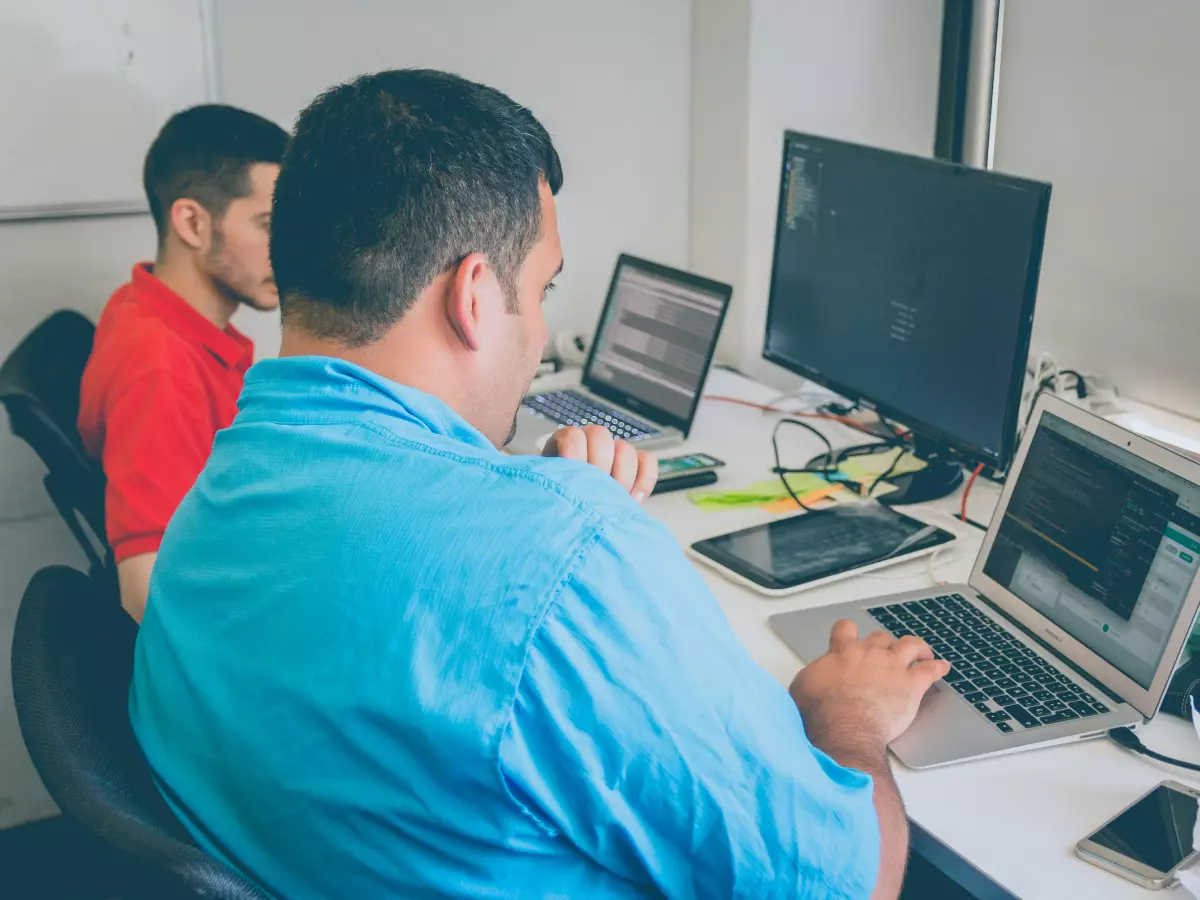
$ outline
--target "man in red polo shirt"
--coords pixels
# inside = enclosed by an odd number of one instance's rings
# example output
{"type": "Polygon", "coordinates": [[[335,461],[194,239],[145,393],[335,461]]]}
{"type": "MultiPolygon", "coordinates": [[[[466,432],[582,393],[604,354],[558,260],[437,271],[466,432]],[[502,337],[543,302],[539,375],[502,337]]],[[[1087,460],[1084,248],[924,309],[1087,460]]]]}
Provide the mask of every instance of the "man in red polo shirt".
{"type": "Polygon", "coordinates": [[[229,323],[240,305],[268,311],[279,305],[267,248],[272,194],[287,135],[278,125],[251,113],[224,105],[203,105],[181,112],[167,122],[147,152],[143,181],[159,236],[155,263],[135,265],[131,280],[112,295],[98,323],[94,346],[82,381],[79,428],[86,450],[101,462],[106,478],[106,527],[117,564],[122,605],[139,623],[144,612],[151,570],[166,524],[208,460],[216,432],[232,423],[245,372],[253,361],[253,343],[229,323]]]}

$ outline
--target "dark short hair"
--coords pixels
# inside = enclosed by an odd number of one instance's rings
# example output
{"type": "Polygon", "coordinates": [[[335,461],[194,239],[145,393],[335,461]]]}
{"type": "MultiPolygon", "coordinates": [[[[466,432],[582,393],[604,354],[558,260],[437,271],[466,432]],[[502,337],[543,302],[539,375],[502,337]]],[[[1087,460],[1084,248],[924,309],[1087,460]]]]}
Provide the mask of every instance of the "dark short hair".
{"type": "Polygon", "coordinates": [[[270,252],[284,318],[314,335],[357,346],[370,343],[399,321],[418,296],[438,276],[475,251],[486,255],[514,308],[518,273],[541,232],[539,184],[543,179],[556,194],[562,183],[562,167],[549,135],[531,112],[495,89],[440,71],[408,69],[365,75],[326,91],[299,115],[274,192],[270,252]]]}
{"type": "Polygon", "coordinates": [[[207,104],[189,108],[171,117],[157,135],[146,156],[143,173],[143,182],[161,245],[166,237],[171,206],[179,199],[188,198],[200,203],[214,218],[221,218],[231,200],[250,195],[249,168],[256,163],[281,163],[288,134],[278,125],[256,114],[227,105],[207,104]]]}

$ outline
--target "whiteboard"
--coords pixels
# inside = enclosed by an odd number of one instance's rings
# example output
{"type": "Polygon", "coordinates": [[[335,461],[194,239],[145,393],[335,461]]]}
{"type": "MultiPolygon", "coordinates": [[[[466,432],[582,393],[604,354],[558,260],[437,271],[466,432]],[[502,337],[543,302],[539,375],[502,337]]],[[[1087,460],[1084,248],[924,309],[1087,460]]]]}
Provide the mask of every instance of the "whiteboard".
{"type": "Polygon", "coordinates": [[[212,49],[212,0],[5,0],[0,5],[0,219],[7,219],[131,212],[147,209],[140,176],[146,151],[162,125],[175,111],[216,98],[215,56],[212,49]]]}

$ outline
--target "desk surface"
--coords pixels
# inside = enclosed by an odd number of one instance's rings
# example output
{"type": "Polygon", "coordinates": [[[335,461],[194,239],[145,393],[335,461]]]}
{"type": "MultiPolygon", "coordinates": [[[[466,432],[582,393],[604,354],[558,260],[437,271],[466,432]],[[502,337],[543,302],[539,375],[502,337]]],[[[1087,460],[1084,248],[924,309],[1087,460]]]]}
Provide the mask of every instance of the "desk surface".
{"type": "MultiPolygon", "coordinates": [[[[910,817],[1023,900],[1074,898],[1145,900],[1145,890],[1074,857],[1074,843],[1117,811],[1166,777],[1200,786],[1193,774],[1136,756],[1103,738],[927,770],[915,771],[892,762],[910,817]]],[[[784,685],[789,684],[801,662],[769,628],[766,617],[775,613],[931,586],[927,561],[921,560],[864,575],[778,600],[771,600],[726,580],[705,566],[699,567],[737,634],[756,661],[784,685]]],[[[776,418],[747,407],[705,400],[684,450],[709,453],[726,461],[719,484],[733,488],[769,477],[771,461],[770,432],[776,418]]],[[[681,491],[649,498],[646,509],[670,528],[682,545],[770,519],[761,509],[715,512],[700,512],[681,491]]],[[[961,539],[936,557],[934,571],[939,582],[966,582],[983,534],[953,518],[962,500],[960,495],[905,510],[957,533],[961,539]]],[[[1200,762],[1200,749],[1190,725],[1172,717],[1159,716],[1140,734],[1148,746],[1167,754],[1200,762]]],[[[729,372],[716,369],[709,380],[707,391],[765,403],[776,394],[772,389],[729,372]]],[[[969,515],[978,521],[988,521],[999,495],[998,487],[981,480],[971,492],[969,515]]],[[[795,442],[795,458],[804,459],[822,450],[814,437],[797,431],[787,439],[795,442]]],[[[850,429],[834,424],[824,431],[837,446],[861,442],[850,429]]]]}

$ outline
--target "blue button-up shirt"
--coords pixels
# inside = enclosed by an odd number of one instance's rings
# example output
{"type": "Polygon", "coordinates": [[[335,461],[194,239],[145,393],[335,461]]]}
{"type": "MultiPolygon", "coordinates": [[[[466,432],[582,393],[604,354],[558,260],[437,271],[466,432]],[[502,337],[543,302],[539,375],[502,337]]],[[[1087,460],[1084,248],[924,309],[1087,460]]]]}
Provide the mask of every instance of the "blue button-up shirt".
{"type": "Polygon", "coordinates": [[[209,464],[171,522],[154,569],[147,614],[139,636],[130,706],[135,732],[167,800],[199,843],[278,896],[290,898],[622,898],[660,893],[669,897],[866,898],[876,878],[880,842],[868,776],[843,768],[810,744],[789,695],[746,655],[704,583],[673,541],[609,476],[575,461],[506,456],[439,400],[338,360],[292,357],[259,363],[249,373],[234,426],[218,434],[209,464]]]}

